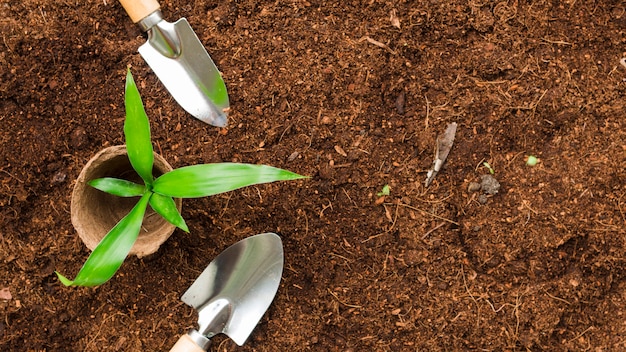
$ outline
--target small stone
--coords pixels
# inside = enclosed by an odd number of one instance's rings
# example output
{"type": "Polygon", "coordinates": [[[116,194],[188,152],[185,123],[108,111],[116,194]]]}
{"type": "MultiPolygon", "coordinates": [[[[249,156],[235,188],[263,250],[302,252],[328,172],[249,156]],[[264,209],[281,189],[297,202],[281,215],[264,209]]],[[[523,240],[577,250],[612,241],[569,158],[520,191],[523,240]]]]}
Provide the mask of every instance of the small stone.
{"type": "Polygon", "coordinates": [[[403,90],[397,97],[395,102],[395,106],[397,113],[403,115],[405,112],[405,104],[406,98],[405,93],[403,90]]]}
{"type": "Polygon", "coordinates": [[[468,191],[471,192],[476,192],[480,190],[482,185],[476,182],[470,182],[468,186],[468,191]]]}
{"type": "Polygon", "coordinates": [[[333,123],[333,119],[331,117],[327,116],[323,116],[321,120],[321,124],[325,125],[329,125],[333,123]]]}
{"type": "Polygon", "coordinates": [[[490,174],[486,174],[481,176],[481,180],[480,185],[482,190],[486,193],[492,195],[496,194],[499,190],[500,189],[500,185],[498,181],[491,175],[490,174]]]}
{"type": "Polygon", "coordinates": [[[83,127],[79,126],[73,130],[70,136],[70,141],[73,147],[77,149],[80,149],[86,146],[88,142],[88,138],[86,130],[83,127]]]}
{"type": "Polygon", "coordinates": [[[289,163],[290,162],[295,160],[300,155],[298,151],[294,151],[288,158],[289,163]]]}
{"type": "Polygon", "coordinates": [[[332,179],[334,175],[334,170],[332,166],[328,164],[321,164],[319,168],[319,177],[324,180],[332,179]]]}
{"type": "Polygon", "coordinates": [[[57,171],[59,172],[55,173],[51,180],[53,184],[56,184],[64,182],[67,176],[67,174],[63,171],[57,171]]]}
{"type": "Polygon", "coordinates": [[[425,254],[422,252],[418,250],[410,250],[406,252],[404,256],[404,260],[407,265],[412,266],[419,264],[423,262],[425,258],[425,254]]]}
{"type": "Polygon", "coordinates": [[[487,196],[485,194],[481,194],[478,198],[478,202],[482,204],[486,204],[488,200],[487,196]]]}
{"type": "Polygon", "coordinates": [[[0,289],[0,299],[4,300],[8,300],[7,301],[12,299],[12,296],[9,288],[7,287],[0,289]]]}
{"type": "Polygon", "coordinates": [[[345,157],[347,157],[347,153],[345,152],[341,146],[337,145],[335,145],[334,148],[337,153],[345,157]]]}

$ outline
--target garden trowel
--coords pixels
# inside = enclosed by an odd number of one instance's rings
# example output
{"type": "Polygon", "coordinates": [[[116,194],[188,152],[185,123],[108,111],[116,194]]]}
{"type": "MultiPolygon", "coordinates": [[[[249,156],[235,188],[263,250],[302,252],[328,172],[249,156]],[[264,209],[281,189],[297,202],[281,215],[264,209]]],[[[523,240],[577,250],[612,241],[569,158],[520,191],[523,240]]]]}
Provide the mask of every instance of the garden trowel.
{"type": "Polygon", "coordinates": [[[189,113],[200,120],[214,126],[223,127],[227,126],[227,115],[229,107],[229,99],[225,84],[215,64],[208,54],[186,19],[182,18],[174,23],[170,23],[164,20],[161,13],[159,3],[155,0],[119,0],[132,20],[139,25],[142,30],[148,33],[148,41],[139,48],[139,52],[177,102],[189,113]]]}
{"type": "Polygon", "coordinates": [[[213,260],[184,294],[181,300],[198,311],[198,330],[193,329],[185,335],[181,336],[170,352],[199,352],[206,351],[210,344],[210,339],[217,334],[224,333],[240,346],[244,343],[271,304],[278,289],[283,269],[283,250],[281,238],[273,233],[265,233],[246,238],[227,248],[213,260]]]}

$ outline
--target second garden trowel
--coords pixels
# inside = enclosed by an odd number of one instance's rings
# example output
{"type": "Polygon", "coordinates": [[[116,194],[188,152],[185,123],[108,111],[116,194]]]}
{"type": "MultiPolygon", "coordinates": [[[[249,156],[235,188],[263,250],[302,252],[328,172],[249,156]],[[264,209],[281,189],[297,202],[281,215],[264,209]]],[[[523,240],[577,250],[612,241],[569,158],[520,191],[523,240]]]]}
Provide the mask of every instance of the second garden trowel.
{"type": "Polygon", "coordinates": [[[218,69],[186,19],[182,18],[173,23],[166,22],[162,16],[159,3],[155,0],[119,0],[132,20],[140,26],[148,35],[148,41],[139,48],[139,52],[177,102],[189,113],[200,120],[217,127],[225,127],[227,123],[227,115],[229,107],[229,99],[225,84],[218,69]]]}
{"type": "Polygon", "coordinates": [[[272,302],[277,291],[282,276],[284,256],[281,238],[273,233],[265,233],[246,238],[229,247],[216,257],[182,296],[182,301],[196,309],[198,313],[198,329],[189,331],[186,335],[181,336],[170,352],[199,352],[206,351],[210,344],[210,339],[217,334],[224,333],[240,346],[245,342],[272,302]]]}

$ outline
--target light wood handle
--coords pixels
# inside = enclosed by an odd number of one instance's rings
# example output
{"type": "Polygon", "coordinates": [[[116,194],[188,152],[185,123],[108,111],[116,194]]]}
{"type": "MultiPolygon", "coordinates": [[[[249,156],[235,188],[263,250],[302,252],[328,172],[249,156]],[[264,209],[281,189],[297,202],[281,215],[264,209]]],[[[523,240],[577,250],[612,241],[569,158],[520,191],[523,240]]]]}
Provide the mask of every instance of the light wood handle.
{"type": "Polygon", "coordinates": [[[181,336],[177,342],[170,350],[170,352],[207,352],[200,347],[193,341],[189,335],[186,334],[181,336]]]}
{"type": "Polygon", "coordinates": [[[120,0],[120,2],[133,22],[136,23],[160,8],[160,6],[157,0],[120,0]]]}

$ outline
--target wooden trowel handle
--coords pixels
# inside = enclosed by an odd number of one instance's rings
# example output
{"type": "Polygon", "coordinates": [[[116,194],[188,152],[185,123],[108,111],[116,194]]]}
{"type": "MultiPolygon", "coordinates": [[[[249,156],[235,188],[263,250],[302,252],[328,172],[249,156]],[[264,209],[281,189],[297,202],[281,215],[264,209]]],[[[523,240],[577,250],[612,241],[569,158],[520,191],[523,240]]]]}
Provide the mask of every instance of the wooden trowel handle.
{"type": "Polygon", "coordinates": [[[181,336],[177,342],[170,350],[170,352],[205,352],[205,350],[200,347],[193,341],[189,335],[186,334],[181,336]]]}
{"type": "Polygon", "coordinates": [[[133,22],[136,23],[160,8],[160,6],[157,0],[120,0],[120,2],[133,22]]]}

